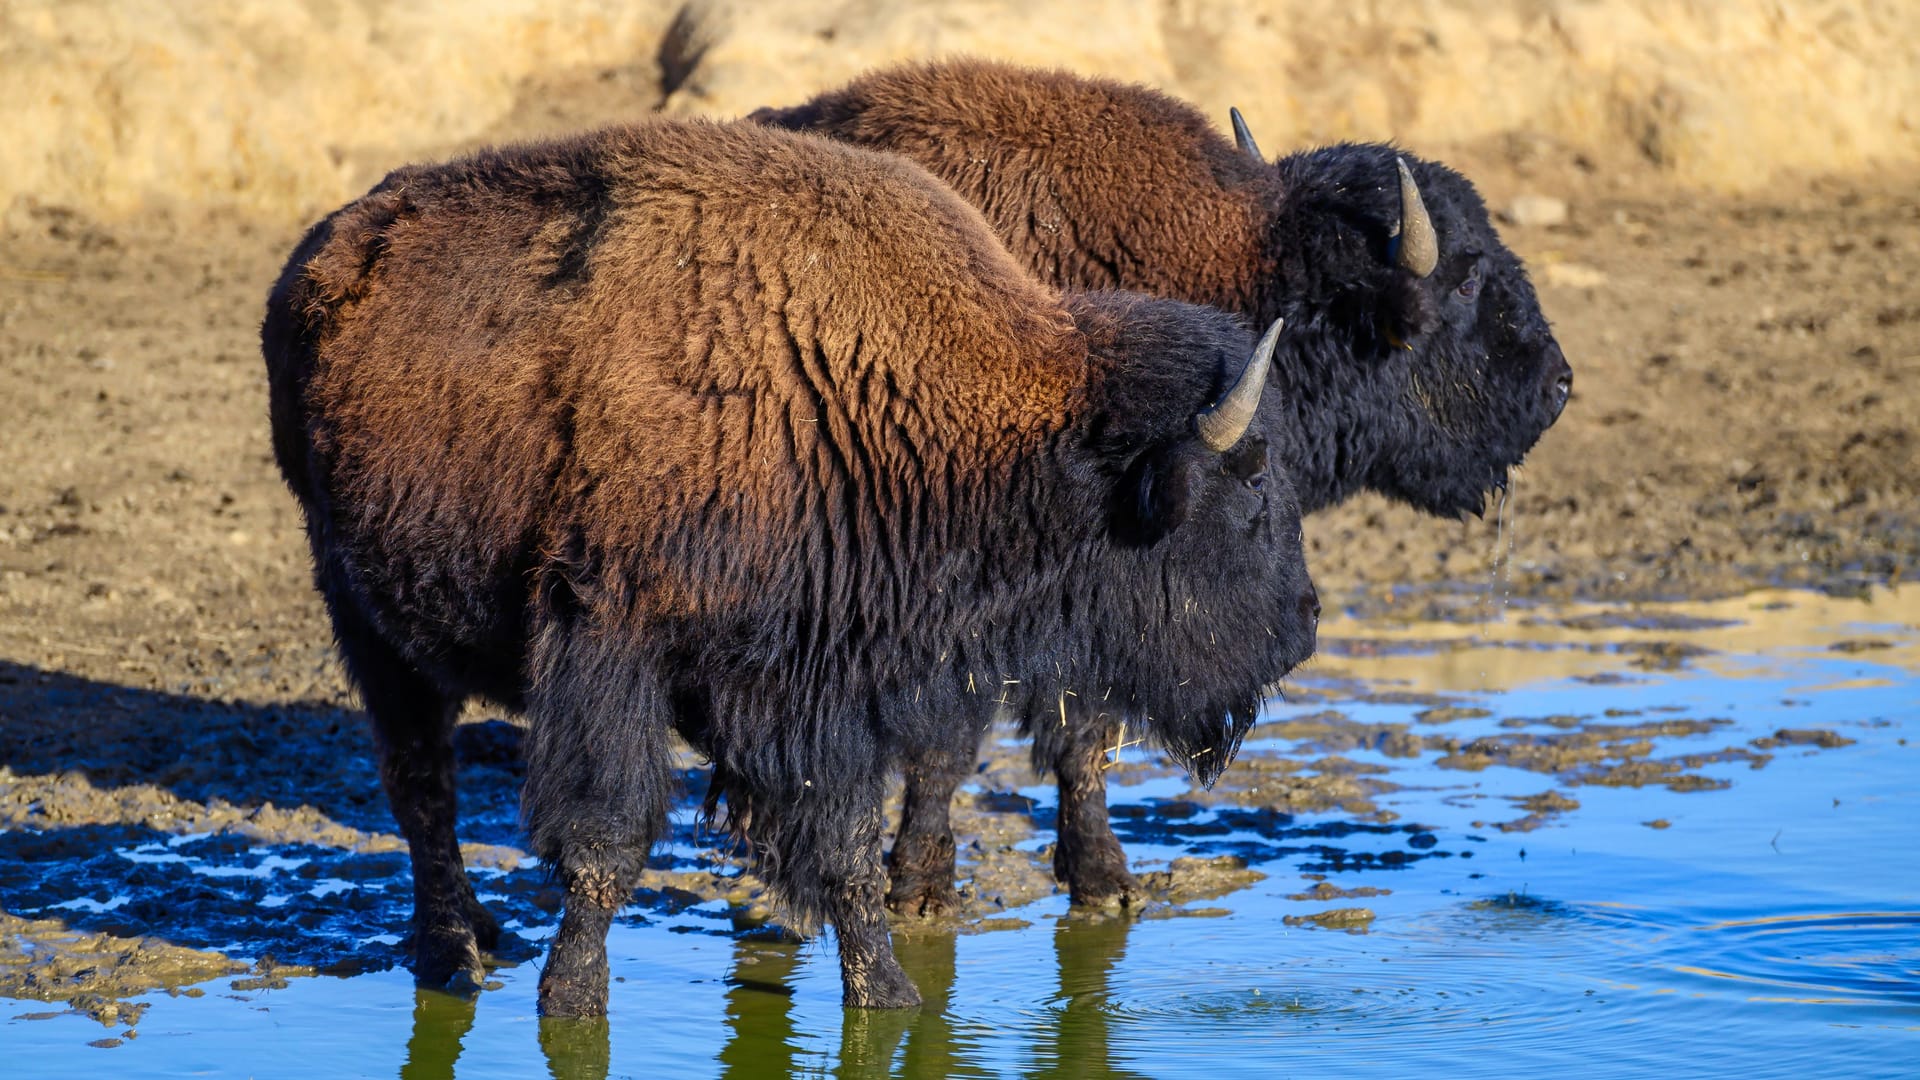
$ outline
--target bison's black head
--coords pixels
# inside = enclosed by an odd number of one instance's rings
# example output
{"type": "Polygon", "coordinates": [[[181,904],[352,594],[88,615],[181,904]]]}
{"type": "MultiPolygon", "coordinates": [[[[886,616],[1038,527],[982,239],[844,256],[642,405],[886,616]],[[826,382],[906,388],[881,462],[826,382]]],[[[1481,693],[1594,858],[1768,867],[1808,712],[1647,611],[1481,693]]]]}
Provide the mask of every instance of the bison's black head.
{"type": "Polygon", "coordinates": [[[1368,487],[1443,517],[1482,512],[1488,491],[1504,487],[1508,474],[1560,414],[1570,393],[1572,375],[1518,258],[1500,241],[1472,184],[1450,169],[1377,144],[1344,144],[1290,155],[1273,163],[1278,180],[1263,256],[1271,268],[1252,299],[1256,315],[1289,321],[1288,350],[1276,363],[1275,388],[1299,422],[1287,451],[1309,509],[1332,503],[1359,487],[1368,487]]]}
{"type": "Polygon", "coordinates": [[[1282,328],[1276,323],[1257,344],[1232,316],[1177,302],[1105,293],[1068,301],[1098,349],[1116,362],[1086,440],[1108,494],[1105,539],[1096,545],[1070,593],[1099,631],[1086,670],[1117,711],[1151,720],[1151,733],[1205,783],[1230,761],[1270,687],[1314,650],[1320,604],[1306,569],[1301,541],[1300,506],[1263,414],[1263,390],[1282,328]]]}

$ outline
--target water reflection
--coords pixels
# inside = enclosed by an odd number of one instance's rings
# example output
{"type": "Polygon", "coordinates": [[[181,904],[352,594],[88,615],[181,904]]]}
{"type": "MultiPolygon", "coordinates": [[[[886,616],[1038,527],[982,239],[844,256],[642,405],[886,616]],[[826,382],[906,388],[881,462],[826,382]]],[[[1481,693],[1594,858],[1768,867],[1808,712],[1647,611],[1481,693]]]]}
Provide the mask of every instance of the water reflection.
{"type": "MultiPolygon", "coordinates": [[[[895,953],[923,995],[921,1008],[904,1010],[842,1010],[839,1048],[830,1073],[837,1077],[891,1076],[897,1060],[904,1075],[947,1076],[986,1075],[959,1050],[947,1008],[955,977],[955,936],[937,933],[895,939],[895,953]]],[[[802,945],[751,938],[738,940],[725,1004],[729,1038],[718,1057],[729,1080],[825,1071],[827,1060],[824,1048],[810,1046],[796,1023],[791,981],[801,961],[802,945]]]]}
{"type": "MultiPolygon", "coordinates": [[[[452,1080],[456,1075],[456,1066],[476,1019],[478,998],[416,987],[411,1031],[399,1074],[402,1080],[452,1080]]],[[[611,1058],[610,1023],[606,1017],[584,1019],[542,1018],[538,1026],[538,1042],[552,1080],[604,1080],[609,1075],[611,1058]]]]}
{"type": "MultiPolygon", "coordinates": [[[[728,1080],[814,1073],[844,1078],[900,1076],[952,1078],[997,1076],[1007,1071],[983,1060],[983,1048],[1006,1032],[955,1011],[960,936],[916,929],[895,939],[895,954],[922,993],[923,1004],[915,1010],[841,1010],[837,1055],[811,1037],[796,1014],[792,980],[802,960],[802,946],[748,938],[737,940],[725,1009],[729,1039],[717,1057],[728,1080]]],[[[1058,920],[1054,933],[1058,985],[1034,1024],[1030,1077],[1133,1078],[1142,1075],[1116,1066],[1112,1058],[1117,1038],[1109,1039],[1109,1024],[1121,1013],[1110,1003],[1109,978],[1122,957],[1133,920],[1124,917],[1075,915],[1058,920]]]]}
{"type": "Polygon", "coordinates": [[[474,997],[451,994],[432,989],[416,988],[412,1027],[405,1060],[400,1069],[401,1080],[449,1080],[455,1075],[455,1066],[475,1019],[477,1002],[474,997]]]}
{"type": "Polygon", "coordinates": [[[800,1070],[800,1048],[794,1023],[791,978],[800,960],[801,945],[750,939],[736,939],[734,965],[729,975],[725,1006],[728,1039],[718,1056],[725,1080],[748,1080],[760,1077],[796,1075],[800,1070]]]}
{"type": "Polygon", "coordinates": [[[1133,919],[1112,916],[1097,915],[1062,918],[1055,926],[1054,945],[1059,967],[1059,986],[1033,1037],[1037,1068],[1028,1075],[1036,1077],[1109,1078],[1132,1080],[1144,1075],[1114,1065],[1110,1023],[1118,1014],[1109,996],[1113,970],[1123,956],[1133,919]]]}
{"type": "Polygon", "coordinates": [[[957,935],[942,933],[895,940],[895,952],[922,992],[923,1005],[906,1032],[900,1072],[905,1076],[989,1076],[965,1051],[970,1048],[963,1044],[949,1005],[957,975],[957,935]]]}
{"type": "Polygon", "coordinates": [[[542,1018],[539,1023],[539,1042],[552,1080],[605,1080],[610,1070],[610,1022],[605,1016],[594,1018],[542,1018]]]}

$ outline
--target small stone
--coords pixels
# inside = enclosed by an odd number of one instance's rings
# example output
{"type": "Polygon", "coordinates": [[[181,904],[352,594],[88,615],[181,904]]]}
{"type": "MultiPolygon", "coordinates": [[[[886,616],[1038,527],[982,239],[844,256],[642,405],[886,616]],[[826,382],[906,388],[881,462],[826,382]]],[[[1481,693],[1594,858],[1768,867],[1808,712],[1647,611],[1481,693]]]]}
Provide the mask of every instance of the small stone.
{"type": "Polygon", "coordinates": [[[1550,264],[1545,268],[1544,277],[1549,285],[1572,288],[1596,288],[1607,283],[1607,275],[1597,268],[1577,263],[1561,262],[1550,264]]]}
{"type": "Polygon", "coordinates": [[[1500,217],[1508,223],[1523,227],[1551,227],[1565,224],[1568,219],[1568,206],[1565,200],[1552,196],[1530,193],[1517,196],[1501,211],[1500,217]]]}

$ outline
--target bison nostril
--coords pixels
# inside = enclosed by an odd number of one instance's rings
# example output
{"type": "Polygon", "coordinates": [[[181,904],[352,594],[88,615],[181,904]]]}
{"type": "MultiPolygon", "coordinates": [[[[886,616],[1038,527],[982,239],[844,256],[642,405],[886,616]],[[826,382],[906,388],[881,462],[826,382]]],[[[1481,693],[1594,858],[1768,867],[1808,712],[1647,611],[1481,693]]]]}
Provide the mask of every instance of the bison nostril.
{"type": "Polygon", "coordinates": [[[1548,406],[1553,419],[1557,419],[1564,409],[1569,399],[1573,380],[1573,374],[1570,367],[1562,360],[1560,370],[1549,385],[1547,389],[1548,406]]]}
{"type": "Polygon", "coordinates": [[[1316,621],[1322,612],[1322,607],[1316,590],[1309,586],[1308,591],[1301,595],[1298,601],[1298,606],[1301,617],[1305,620],[1316,621]]]}

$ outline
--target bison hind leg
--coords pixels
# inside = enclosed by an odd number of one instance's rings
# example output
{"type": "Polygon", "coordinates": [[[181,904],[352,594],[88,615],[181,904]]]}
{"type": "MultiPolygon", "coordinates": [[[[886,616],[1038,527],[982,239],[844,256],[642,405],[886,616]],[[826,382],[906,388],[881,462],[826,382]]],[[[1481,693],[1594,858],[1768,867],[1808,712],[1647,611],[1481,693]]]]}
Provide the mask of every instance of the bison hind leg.
{"type": "Polygon", "coordinates": [[[956,867],[956,846],[950,819],[951,802],[962,780],[973,770],[974,754],[930,752],[913,756],[906,764],[901,824],[887,859],[890,881],[886,902],[890,911],[907,917],[940,917],[958,914],[962,903],[955,887],[956,867]]]}
{"type": "Polygon", "coordinates": [[[544,1016],[599,1016],[607,1010],[609,973],[605,942],[614,916],[630,899],[654,842],[666,831],[675,784],[669,739],[673,721],[668,697],[651,665],[617,645],[621,636],[553,627],[534,642],[528,693],[527,781],[523,790],[523,814],[535,851],[566,889],[562,920],[539,980],[538,1003],[544,1016]]]}
{"type": "Polygon", "coordinates": [[[896,1008],[920,1005],[921,997],[893,954],[885,909],[888,881],[882,853],[884,834],[884,774],[879,771],[878,756],[855,753],[853,759],[834,762],[832,783],[800,783],[798,791],[727,791],[730,804],[737,798],[749,802],[747,835],[769,886],[803,927],[825,920],[837,933],[845,1007],[896,1008]]]}
{"type": "Polygon", "coordinates": [[[468,993],[477,992],[486,978],[481,950],[494,948],[501,932],[497,922],[478,900],[463,863],[457,840],[457,789],[452,733],[461,700],[442,691],[390,646],[348,600],[335,591],[328,598],[341,654],[372,718],[379,751],[381,780],[397,825],[408,844],[414,884],[413,948],[415,977],[420,984],[468,993]]]}

